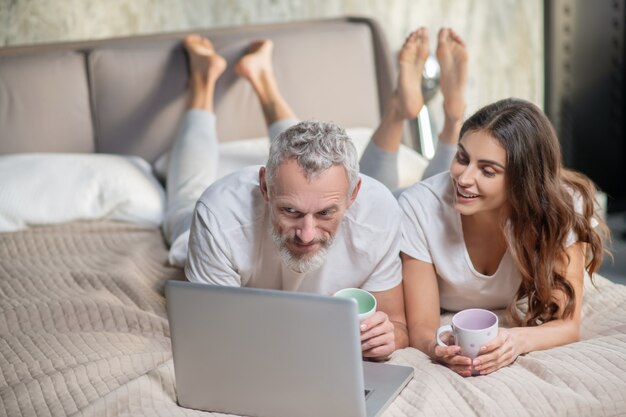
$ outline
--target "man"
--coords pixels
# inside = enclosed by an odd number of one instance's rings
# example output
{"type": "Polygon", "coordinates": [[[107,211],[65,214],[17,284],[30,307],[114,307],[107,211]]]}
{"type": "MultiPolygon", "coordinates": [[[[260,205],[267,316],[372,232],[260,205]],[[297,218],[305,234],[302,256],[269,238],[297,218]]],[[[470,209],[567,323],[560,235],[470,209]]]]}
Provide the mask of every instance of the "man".
{"type": "Polygon", "coordinates": [[[272,141],[267,166],[243,169],[216,181],[203,193],[196,206],[189,238],[186,276],[191,281],[223,285],[252,287],[331,294],[345,287],[358,287],[372,292],[377,299],[378,312],[361,323],[363,357],[380,360],[387,358],[398,345],[403,347],[406,343],[399,249],[400,235],[400,212],[395,198],[384,185],[359,173],[357,152],[344,130],[333,124],[320,122],[302,122],[282,132],[272,141]],[[398,323],[398,331],[394,335],[394,323],[398,323]]]}

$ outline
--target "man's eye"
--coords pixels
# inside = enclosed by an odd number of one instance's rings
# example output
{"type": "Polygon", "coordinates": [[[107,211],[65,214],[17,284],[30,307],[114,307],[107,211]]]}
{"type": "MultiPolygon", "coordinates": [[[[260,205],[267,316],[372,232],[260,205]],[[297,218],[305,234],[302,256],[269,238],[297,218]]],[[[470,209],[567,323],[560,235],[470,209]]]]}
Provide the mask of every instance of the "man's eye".
{"type": "Polygon", "coordinates": [[[335,210],[323,210],[317,213],[319,217],[328,219],[333,217],[335,213],[335,210]]]}
{"type": "Polygon", "coordinates": [[[289,207],[286,207],[281,209],[284,215],[291,218],[296,218],[302,215],[301,214],[301,213],[297,210],[293,208],[289,207]]]}

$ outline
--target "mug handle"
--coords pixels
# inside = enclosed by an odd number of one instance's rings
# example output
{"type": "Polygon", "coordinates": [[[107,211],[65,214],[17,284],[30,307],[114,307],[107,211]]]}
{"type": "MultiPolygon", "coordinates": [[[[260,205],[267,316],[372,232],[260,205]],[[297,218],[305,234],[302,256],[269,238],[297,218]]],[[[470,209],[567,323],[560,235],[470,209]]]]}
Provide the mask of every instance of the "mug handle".
{"type": "Polygon", "coordinates": [[[446,347],[447,346],[449,346],[441,340],[440,336],[444,333],[449,332],[453,332],[453,327],[450,325],[444,325],[439,327],[436,334],[436,338],[438,345],[446,347]]]}

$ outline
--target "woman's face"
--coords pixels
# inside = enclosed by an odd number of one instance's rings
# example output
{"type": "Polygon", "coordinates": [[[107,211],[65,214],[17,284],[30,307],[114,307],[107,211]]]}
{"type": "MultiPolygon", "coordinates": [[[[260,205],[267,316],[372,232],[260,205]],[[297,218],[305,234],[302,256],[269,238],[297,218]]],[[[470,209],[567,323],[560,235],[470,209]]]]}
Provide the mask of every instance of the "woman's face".
{"type": "Polygon", "coordinates": [[[507,202],[507,197],[505,177],[506,171],[506,151],[495,138],[483,130],[467,132],[459,141],[457,153],[451,165],[450,172],[455,190],[455,208],[460,214],[468,216],[478,213],[482,213],[501,209],[505,207],[507,202]]]}

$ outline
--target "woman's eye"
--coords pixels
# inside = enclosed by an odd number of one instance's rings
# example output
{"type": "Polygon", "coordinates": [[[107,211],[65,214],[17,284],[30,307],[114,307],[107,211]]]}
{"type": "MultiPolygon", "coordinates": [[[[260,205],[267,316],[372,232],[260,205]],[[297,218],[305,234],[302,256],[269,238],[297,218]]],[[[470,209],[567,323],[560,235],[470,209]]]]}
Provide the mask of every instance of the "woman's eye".
{"type": "Polygon", "coordinates": [[[459,152],[457,152],[455,156],[456,161],[462,164],[467,164],[468,162],[466,157],[459,152]]]}
{"type": "Polygon", "coordinates": [[[487,169],[482,169],[483,174],[487,177],[491,178],[495,176],[496,174],[495,172],[487,169]]]}

